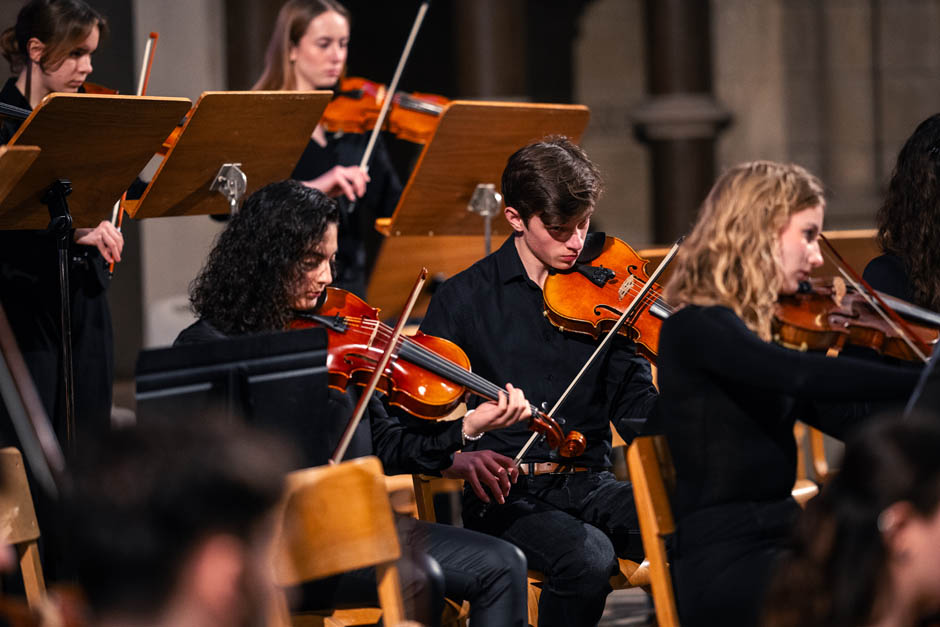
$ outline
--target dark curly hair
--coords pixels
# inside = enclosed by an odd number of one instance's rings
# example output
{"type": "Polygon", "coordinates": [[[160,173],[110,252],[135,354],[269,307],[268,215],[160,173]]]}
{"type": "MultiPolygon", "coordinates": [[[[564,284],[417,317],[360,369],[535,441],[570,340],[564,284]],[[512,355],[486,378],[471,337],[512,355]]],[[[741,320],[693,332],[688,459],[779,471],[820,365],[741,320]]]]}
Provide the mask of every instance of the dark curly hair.
{"type": "Polygon", "coordinates": [[[940,114],[936,114],[921,122],[899,153],[884,203],[877,213],[878,234],[877,241],[883,251],[899,257],[902,261],[908,276],[913,299],[916,304],[935,311],[940,311],[940,181],[940,114]]]}
{"type": "Polygon", "coordinates": [[[888,565],[891,555],[879,526],[882,512],[895,503],[908,502],[916,516],[930,518],[940,505],[940,423],[934,415],[915,414],[907,419],[887,415],[870,421],[847,443],[841,470],[807,506],[795,529],[793,552],[778,567],[768,595],[764,627],[804,627],[811,626],[848,627],[876,623],[885,607],[891,603],[888,565]]]}
{"type": "Polygon", "coordinates": [[[190,300],[195,313],[224,334],[233,335],[283,330],[290,321],[293,288],[301,276],[300,265],[305,255],[316,250],[329,224],[338,224],[339,216],[335,203],[321,192],[294,181],[284,181],[267,185],[250,195],[219,236],[203,268],[190,287],[190,300]]]}

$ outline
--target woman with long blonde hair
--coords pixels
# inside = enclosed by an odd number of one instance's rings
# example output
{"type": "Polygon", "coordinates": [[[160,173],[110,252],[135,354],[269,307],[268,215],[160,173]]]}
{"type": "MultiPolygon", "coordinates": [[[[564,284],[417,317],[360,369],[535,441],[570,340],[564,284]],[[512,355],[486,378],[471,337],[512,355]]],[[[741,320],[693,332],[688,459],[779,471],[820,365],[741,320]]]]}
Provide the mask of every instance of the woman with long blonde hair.
{"type": "MultiPolygon", "coordinates": [[[[318,124],[290,177],[333,197],[341,196],[354,203],[341,213],[336,285],[365,297],[365,289],[381,240],[374,227],[376,217],[389,217],[396,207],[402,186],[381,137],[377,141],[367,172],[359,167],[369,136],[362,133],[330,133],[318,124]]],[[[350,35],[350,14],[337,0],[288,0],[280,10],[267,48],[265,68],[253,90],[336,90],[345,71],[350,35]]]]}
{"type": "Polygon", "coordinates": [[[796,472],[796,451],[792,428],[797,418],[840,437],[869,412],[864,400],[903,400],[914,386],[919,372],[912,368],[893,367],[845,358],[837,360],[777,346],[771,342],[774,307],[779,295],[795,293],[822,261],[818,242],[826,200],[820,181],[800,166],[758,161],[734,166],[717,180],[701,208],[699,217],[682,250],[665,296],[678,310],[663,325],[659,350],[660,414],[677,470],[676,514],[678,526],[674,565],[679,608],[683,624],[756,624],[767,578],[800,508],[790,495],[796,472]]]}

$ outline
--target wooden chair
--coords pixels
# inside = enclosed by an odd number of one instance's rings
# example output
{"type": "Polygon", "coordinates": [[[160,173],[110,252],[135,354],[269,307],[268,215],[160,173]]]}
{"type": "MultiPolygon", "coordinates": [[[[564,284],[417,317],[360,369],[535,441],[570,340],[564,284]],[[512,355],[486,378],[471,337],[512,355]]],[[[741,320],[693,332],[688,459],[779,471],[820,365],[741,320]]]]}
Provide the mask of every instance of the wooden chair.
{"type": "MultiPolygon", "coordinates": [[[[434,509],[434,494],[460,487],[463,483],[458,480],[447,479],[415,474],[413,478],[419,519],[436,523],[436,515],[434,509]]],[[[612,577],[610,581],[611,585],[614,589],[621,589],[633,587],[648,587],[650,583],[648,565],[646,561],[639,563],[630,560],[620,559],[620,572],[612,577]]],[[[534,626],[538,624],[538,604],[545,578],[544,574],[535,570],[528,570],[528,624],[534,626]]]]}
{"type": "Polygon", "coordinates": [[[826,455],[824,439],[824,434],[814,427],[808,426],[811,458],[814,471],[817,483],[821,485],[829,478],[830,470],[826,455]]]}
{"type": "MultiPolygon", "coordinates": [[[[819,490],[818,484],[807,477],[806,468],[806,457],[804,449],[804,443],[806,439],[807,427],[804,423],[797,421],[794,425],[794,435],[797,445],[797,469],[795,481],[792,491],[793,498],[803,507],[812,498],[818,494],[819,490]]],[[[821,438],[822,434],[816,430],[810,427],[811,430],[816,432],[821,438]]]]}
{"type": "MultiPolygon", "coordinates": [[[[386,488],[381,462],[376,457],[366,457],[331,466],[318,467],[293,472],[288,476],[286,492],[279,511],[279,524],[274,543],[274,573],[279,586],[295,586],[305,581],[326,577],[369,566],[375,567],[381,616],[386,626],[399,625],[404,619],[402,596],[396,560],[400,557],[400,547],[386,488]]],[[[287,610],[286,598],[281,594],[272,624],[279,626],[373,624],[379,619],[376,610],[337,611],[328,616],[303,614],[292,619],[287,610]]]]}
{"type": "Polygon", "coordinates": [[[674,488],[675,474],[664,436],[645,436],[635,438],[627,451],[627,462],[631,477],[642,540],[648,566],[651,592],[656,613],[657,624],[661,627],[677,627],[679,623],[669,566],[664,539],[675,531],[669,495],[674,488]]]}
{"type": "Polygon", "coordinates": [[[27,602],[30,608],[37,609],[46,596],[46,589],[38,551],[38,540],[40,532],[21,454],[16,448],[9,447],[0,449],[0,474],[3,478],[0,490],[0,541],[15,546],[22,575],[27,602]]]}

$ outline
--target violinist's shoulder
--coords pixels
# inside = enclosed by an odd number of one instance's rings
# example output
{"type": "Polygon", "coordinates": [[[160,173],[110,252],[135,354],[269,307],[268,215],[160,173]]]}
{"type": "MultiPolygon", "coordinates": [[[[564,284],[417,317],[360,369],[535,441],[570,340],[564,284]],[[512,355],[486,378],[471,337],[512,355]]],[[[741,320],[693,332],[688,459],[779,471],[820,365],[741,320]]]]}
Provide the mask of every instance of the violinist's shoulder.
{"type": "Polygon", "coordinates": [[[444,294],[455,291],[462,293],[485,291],[491,291],[495,282],[499,280],[497,269],[491,259],[492,255],[479,260],[472,265],[442,282],[435,290],[435,296],[439,293],[444,294]]]}
{"type": "Polygon", "coordinates": [[[664,323],[664,328],[692,328],[700,330],[702,326],[725,325],[729,323],[735,323],[741,321],[731,308],[721,305],[702,305],[688,304],[674,311],[664,323]]]}

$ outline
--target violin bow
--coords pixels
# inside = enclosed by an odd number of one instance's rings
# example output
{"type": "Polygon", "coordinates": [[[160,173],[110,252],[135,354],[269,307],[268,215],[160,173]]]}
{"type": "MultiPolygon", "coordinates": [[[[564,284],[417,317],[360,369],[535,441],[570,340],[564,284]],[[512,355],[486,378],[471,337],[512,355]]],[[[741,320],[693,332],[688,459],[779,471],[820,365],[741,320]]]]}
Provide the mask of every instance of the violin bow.
{"type": "MultiPolygon", "coordinates": [[[[636,309],[650,291],[658,278],[676,255],[684,237],[684,235],[677,240],[637,294],[605,337],[585,363],[579,372],[573,379],[547,415],[553,417],[580,379],[617,333],[626,320],[636,309]]],[[[540,434],[534,433],[514,458],[513,463],[518,466],[525,454],[535,442],[540,434]]]]}
{"type": "Polygon", "coordinates": [[[32,473],[43,488],[51,497],[56,498],[65,475],[65,463],[63,453],[18,346],[2,305],[0,305],[0,395],[6,406],[24,454],[32,473]]]}
{"type": "MultiPolygon", "coordinates": [[[[154,52],[159,35],[155,32],[150,32],[148,38],[144,53],[136,95],[141,96],[146,95],[148,85],[154,57],[154,52]]],[[[111,223],[121,232],[123,217],[125,212],[124,207],[126,200],[126,190],[115,204],[112,213],[111,223]]],[[[109,266],[109,276],[113,274],[114,266],[113,260],[109,266]]]]}
{"type": "Polygon", "coordinates": [[[424,0],[421,4],[391,82],[387,91],[369,140],[359,166],[368,174],[368,165],[377,140],[378,134],[383,126],[391,104],[394,98],[400,78],[414,43],[430,4],[430,0],[424,0]]]}
{"type": "Polygon", "coordinates": [[[924,349],[926,349],[904,320],[883,299],[844,259],[831,242],[821,232],[819,237],[825,244],[835,262],[835,266],[846,280],[891,327],[905,342],[915,355],[926,364],[929,360],[924,349]]]}
{"type": "Polygon", "coordinates": [[[362,418],[380,379],[384,374],[392,354],[397,347],[399,338],[427,278],[428,272],[427,268],[422,268],[406,303],[403,311],[395,327],[386,347],[358,401],[354,411],[343,433],[339,442],[330,459],[330,464],[338,464],[343,458],[355,432],[362,418]]]}

